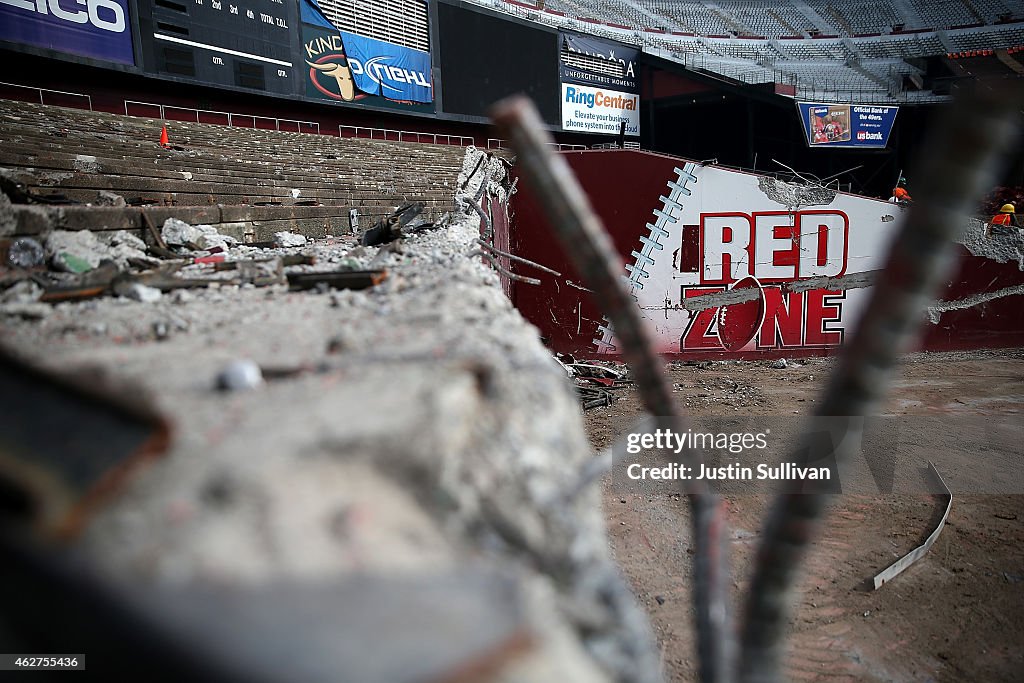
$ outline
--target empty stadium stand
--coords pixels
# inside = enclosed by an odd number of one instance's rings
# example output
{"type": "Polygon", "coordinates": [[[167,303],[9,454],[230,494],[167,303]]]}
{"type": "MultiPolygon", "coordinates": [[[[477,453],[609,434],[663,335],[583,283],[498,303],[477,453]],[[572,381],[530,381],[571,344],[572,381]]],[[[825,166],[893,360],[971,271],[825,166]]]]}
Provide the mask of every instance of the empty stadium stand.
{"type": "Polygon", "coordinates": [[[794,86],[796,97],[884,103],[924,103],[948,99],[948,93],[906,87],[908,80],[920,83],[923,72],[920,60],[956,52],[1005,49],[1024,44],[1024,5],[998,0],[825,0],[796,0],[771,4],[742,0],[556,0],[534,4],[508,0],[479,0],[485,4],[533,21],[604,36],[635,45],[692,67],[747,83],[781,83],[794,86]]]}
{"type": "Polygon", "coordinates": [[[158,143],[163,121],[10,101],[0,101],[0,167],[15,171],[30,193],[44,197],[56,195],[78,203],[96,202],[102,190],[120,195],[131,205],[155,205],[163,207],[244,207],[225,211],[236,234],[250,228],[258,241],[278,230],[292,230],[318,236],[349,230],[349,209],[357,209],[363,228],[404,202],[423,201],[431,218],[449,209],[465,150],[461,147],[271,131],[182,122],[167,122],[172,149],[162,149],[158,143]]]}

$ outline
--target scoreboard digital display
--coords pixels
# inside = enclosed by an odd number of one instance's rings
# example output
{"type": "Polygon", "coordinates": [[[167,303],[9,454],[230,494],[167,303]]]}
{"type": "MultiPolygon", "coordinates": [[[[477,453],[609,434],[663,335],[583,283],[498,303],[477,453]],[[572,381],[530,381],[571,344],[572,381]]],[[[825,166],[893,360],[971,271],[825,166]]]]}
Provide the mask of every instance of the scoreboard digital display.
{"type": "Polygon", "coordinates": [[[139,23],[144,65],[148,71],[195,80],[206,84],[237,87],[286,95],[294,94],[295,88],[294,42],[298,24],[295,0],[139,0],[139,23]]]}

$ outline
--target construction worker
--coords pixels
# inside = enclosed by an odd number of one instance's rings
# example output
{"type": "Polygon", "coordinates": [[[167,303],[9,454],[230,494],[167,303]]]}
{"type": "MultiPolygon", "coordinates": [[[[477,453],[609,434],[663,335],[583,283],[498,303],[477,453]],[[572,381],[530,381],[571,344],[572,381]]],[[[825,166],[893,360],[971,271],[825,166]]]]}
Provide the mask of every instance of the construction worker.
{"type": "Polygon", "coordinates": [[[890,202],[901,204],[908,204],[912,202],[912,198],[906,188],[906,179],[902,176],[893,191],[893,195],[890,199],[890,202]]]}
{"type": "Polygon", "coordinates": [[[1006,203],[1000,209],[990,220],[989,231],[989,235],[1012,235],[1015,228],[1019,227],[1019,223],[1015,213],[1015,207],[1013,203],[1006,203]]]}

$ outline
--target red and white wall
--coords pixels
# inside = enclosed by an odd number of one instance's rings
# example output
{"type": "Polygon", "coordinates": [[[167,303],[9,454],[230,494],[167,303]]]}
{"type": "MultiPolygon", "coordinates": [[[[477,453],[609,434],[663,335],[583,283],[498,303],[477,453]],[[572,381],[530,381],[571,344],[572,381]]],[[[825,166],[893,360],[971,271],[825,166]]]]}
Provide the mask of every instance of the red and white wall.
{"type": "MultiPolygon", "coordinates": [[[[904,209],[888,202],[816,187],[792,185],[770,178],[643,152],[616,150],[566,153],[568,159],[609,231],[622,258],[622,273],[663,354],[684,357],[732,355],[739,357],[821,355],[836,350],[853,327],[866,303],[877,271],[882,268],[888,245],[901,221],[904,209]]],[[[512,200],[511,244],[516,253],[562,272],[562,277],[544,276],[539,286],[516,283],[513,301],[556,350],[585,355],[616,354],[616,338],[553,237],[528,188],[523,182],[512,200]]],[[[1024,341],[1024,276],[1010,244],[1003,260],[965,242],[960,272],[950,281],[948,305],[933,310],[924,333],[927,348],[955,348],[1016,345],[1024,341]]]]}

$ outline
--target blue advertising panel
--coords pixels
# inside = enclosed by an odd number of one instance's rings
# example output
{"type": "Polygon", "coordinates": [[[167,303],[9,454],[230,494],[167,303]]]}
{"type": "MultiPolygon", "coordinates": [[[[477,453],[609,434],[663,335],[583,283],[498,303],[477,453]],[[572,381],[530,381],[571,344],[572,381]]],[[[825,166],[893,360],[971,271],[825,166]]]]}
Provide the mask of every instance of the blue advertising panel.
{"type": "Polygon", "coordinates": [[[433,101],[430,57],[429,53],[346,32],[341,32],[342,38],[356,87],[369,94],[382,96],[389,99],[425,103],[433,101]]]}
{"type": "Polygon", "coordinates": [[[0,40],[15,42],[67,53],[131,65],[135,65],[128,5],[128,0],[0,0],[0,40]]]}
{"type": "Polygon", "coordinates": [[[303,42],[309,57],[326,52],[331,53],[326,64],[317,64],[307,61],[312,68],[337,80],[340,98],[326,90],[312,74],[311,81],[316,88],[333,98],[348,101],[368,95],[382,97],[391,101],[411,103],[433,103],[433,95],[430,53],[339,30],[325,17],[316,0],[301,0],[300,5],[301,20],[306,25],[303,30],[303,42]],[[315,27],[333,35],[323,35],[311,42],[308,35],[315,27]],[[341,36],[339,44],[329,45],[326,50],[320,49],[326,41],[331,42],[337,35],[341,36]],[[354,84],[360,94],[356,94],[349,84],[354,84]]]}
{"type": "Polygon", "coordinates": [[[796,102],[809,147],[820,147],[885,148],[898,111],[898,106],[814,103],[796,102]]]}
{"type": "Polygon", "coordinates": [[[311,98],[339,103],[347,103],[370,106],[407,112],[434,113],[433,102],[422,103],[396,100],[366,93],[355,87],[354,71],[362,71],[362,65],[346,54],[346,47],[337,28],[303,23],[301,27],[302,44],[301,55],[307,68],[303,77],[305,95],[311,98]]]}

